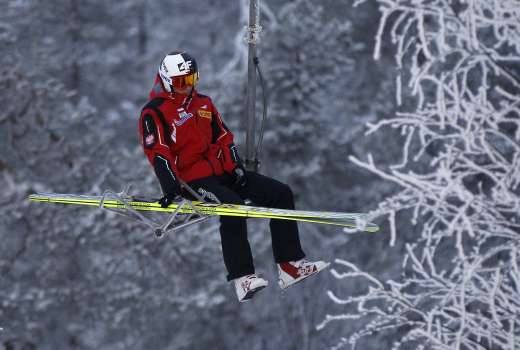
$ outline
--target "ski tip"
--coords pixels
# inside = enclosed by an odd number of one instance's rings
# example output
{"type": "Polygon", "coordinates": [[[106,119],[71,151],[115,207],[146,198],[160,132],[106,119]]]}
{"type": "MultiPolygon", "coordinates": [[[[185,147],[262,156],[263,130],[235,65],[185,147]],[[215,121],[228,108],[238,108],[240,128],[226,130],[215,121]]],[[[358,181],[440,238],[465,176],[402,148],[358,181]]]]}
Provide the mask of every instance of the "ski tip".
{"type": "Polygon", "coordinates": [[[378,225],[373,224],[373,226],[368,227],[365,229],[366,231],[371,233],[375,233],[379,232],[380,229],[378,225]]]}
{"type": "Polygon", "coordinates": [[[375,233],[379,232],[380,229],[378,225],[371,223],[366,224],[368,225],[363,226],[359,226],[351,225],[353,226],[343,228],[344,233],[353,234],[361,232],[375,233]]]}
{"type": "Polygon", "coordinates": [[[42,201],[44,200],[40,194],[36,193],[33,193],[31,194],[26,198],[30,201],[42,201]]]}

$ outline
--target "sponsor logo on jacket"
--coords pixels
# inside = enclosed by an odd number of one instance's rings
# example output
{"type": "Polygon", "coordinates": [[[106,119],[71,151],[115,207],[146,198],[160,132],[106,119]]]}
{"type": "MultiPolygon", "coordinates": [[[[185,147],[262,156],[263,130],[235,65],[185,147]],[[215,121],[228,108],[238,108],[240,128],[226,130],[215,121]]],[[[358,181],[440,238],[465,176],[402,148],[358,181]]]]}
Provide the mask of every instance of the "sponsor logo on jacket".
{"type": "Polygon", "coordinates": [[[188,120],[193,117],[193,113],[189,113],[183,110],[184,111],[179,112],[179,120],[174,121],[175,125],[177,126],[181,126],[182,125],[188,120]]]}
{"type": "Polygon", "coordinates": [[[205,110],[201,109],[198,110],[198,114],[201,118],[205,118],[210,119],[212,118],[212,112],[210,111],[205,110]]]}
{"type": "Polygon", "coordinates": [[[151,135],[146,136],[145,140],[145,144],[149,146],[150,145],[151,145],[155,142],[155,138],[154,134],[149,134],[151,135]]]}

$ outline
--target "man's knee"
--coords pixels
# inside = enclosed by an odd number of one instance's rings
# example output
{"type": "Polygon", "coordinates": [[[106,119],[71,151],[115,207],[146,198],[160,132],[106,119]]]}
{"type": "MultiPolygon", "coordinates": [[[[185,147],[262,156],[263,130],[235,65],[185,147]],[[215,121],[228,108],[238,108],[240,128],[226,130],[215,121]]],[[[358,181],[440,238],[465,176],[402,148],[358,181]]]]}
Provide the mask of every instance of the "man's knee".
{"type": "Polygon", "coordinates": [[[291,205],[294,201],[293,193],[292,190],[289,185],[283,183],[279,183],[277,190],[280,200],[284,202],[285,203],[291,203],[291,205]]]}
{"type": "Polygon", "coordinates": [[[244,201],[238,194],[231,190],[225,190],[227,191],[223,191],[218,194],[218,197],[221,203],[234,204],[244,205],[244,201]]]}
{"type": "Polygon", "coordinates": [[[237,194],[233,195],[235,196],[230,196],[228,201],[221,201],[224,203],[233,204],[244,205],[245,203],[243,199],[237,194]]]}

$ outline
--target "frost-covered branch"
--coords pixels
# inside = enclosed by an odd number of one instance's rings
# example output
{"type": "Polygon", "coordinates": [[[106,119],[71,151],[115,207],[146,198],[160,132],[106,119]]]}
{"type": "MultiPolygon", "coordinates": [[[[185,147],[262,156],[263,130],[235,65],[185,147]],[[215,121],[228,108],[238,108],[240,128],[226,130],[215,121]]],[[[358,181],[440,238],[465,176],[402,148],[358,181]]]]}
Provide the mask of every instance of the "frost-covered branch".
{"type": "MultiPolygon", "coordinates": [[[[411,212],[411,222],[421,228],[421,235],[409,245],[403,263],[405,270],[402,281],[388,281],[385,285],[393,288],[370,288],[367,293],[344,300],[330,294],[331,299],[340,306],[358,304],[357,311],[327,317],[320,327],[345,315],[347,319],[367,319],[360,331],[348,339],[354,345],[359,335],[392,328],[401,330],[401,340],[392,347],[396,349],[412,344],[427,344],[430,349],[514,349],[520,346],[520,334],[517,323],[520,307],[519,299],[518,250],[520,246],[520,136],[519,79],[509,65],[520,60],[520,4],[512,0],[497,1],[479,0],[456,1],[448,0],[378,0],[382,14],[376,39],[374,57],[379,59],[383,44],[390,42],[395,49],[395,60],[398,74],[396,99],[402,110],[395,115],[368,126],[367,134],[377,133],[388,127],[400,130],[403,137],[401,162],[387,168],[376,165],[369,154],[367,161],[351,157],[352,162],[399,186],[402,190],[380,203],[371,215],[388,215],[392,234],[392,243],[398,239],[401,225],[398,214],[411,212]],[[379,301],[368,312],[364,305],[375,300],[379,301]]],[[[365,278],[371,285],[375,277],[365,278]]],[[[356,1],[356,6],[366,1],[356,1]]]]}

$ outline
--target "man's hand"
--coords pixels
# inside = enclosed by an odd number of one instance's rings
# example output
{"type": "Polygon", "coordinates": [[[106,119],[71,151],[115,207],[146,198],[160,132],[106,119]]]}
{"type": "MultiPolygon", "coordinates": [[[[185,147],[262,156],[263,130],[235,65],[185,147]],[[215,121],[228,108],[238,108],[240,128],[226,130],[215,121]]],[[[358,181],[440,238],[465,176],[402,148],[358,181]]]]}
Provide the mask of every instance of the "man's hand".
{"type": "Polygon", "coordinates": [[[180,195],[176,193],[174,194],[168,194],[162,197],[158,202],[161,206],[163,208],[167,208],[170,204],[174,202],[175,200],[175,199],[180,195]]]}
{"type": "Polygon", "coordinates": [[[238,165],[233,171],[231,175],[233,179],[234,185],[234,186],[239,187],[244,187],[247,183],[247,178],[245,170],[241,165],[238,165]]]}

